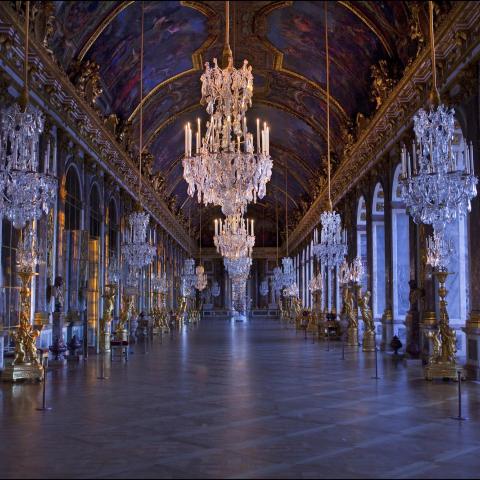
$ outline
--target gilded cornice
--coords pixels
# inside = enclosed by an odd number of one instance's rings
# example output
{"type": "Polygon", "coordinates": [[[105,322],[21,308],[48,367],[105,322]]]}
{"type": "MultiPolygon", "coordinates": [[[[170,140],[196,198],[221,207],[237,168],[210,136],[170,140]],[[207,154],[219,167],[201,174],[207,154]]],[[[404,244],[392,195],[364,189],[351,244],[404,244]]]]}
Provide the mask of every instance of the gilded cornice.
{"type": "MultiPolygon", "coordinates": [[[[411,124],[413,113],[427,101],[428,83],[431,77],[430,50],[426,46],[416,59],[405,72],[401,79],[365,128],[342,162],[332,178],[332,199],[335,206],[365,175],[400,138],[411,124]]],[[[455,2],[452,9],[436,32],[436,55],[442,67],[443,90],[447,88],[467,65],[476,60],[480,53],[480,3],[463,1],[455,2]],[[462,37],[465,41],[457,42],[458,32],[462,32],[462,37]]],[[[319,222],[320,214],[327,199],[327,191],[322,191],[290,236],[290,246],[295,249],[319,222]]]]}
{"type": "MultiPolygon", "coordinates": [[[[77,135],[107,171],[110,175],[114,176],[125,190],[133,197],[137,198],[138,169],[100,117],[77,91],[64,72],[52,60],[47,51],[31,39],[30,62],[34,69],[31,82],[32,100],[36,96],[61,119],[63,127],[77,135]]],[[[0,53],[5,69],[14,72],[12,78],[15,82],[20,78],[24,55],[23,50],[23,31],[16,14],[11,8],[9,2],[0,2],[0,33],[4,40],[0,45],[0,53]]],[[[142,185],[142,203],[156,221],[187,251],[196,247],[174,214],[170,211],[165,203],[157,194],[150,183],[143,178],[142,185]]]]}

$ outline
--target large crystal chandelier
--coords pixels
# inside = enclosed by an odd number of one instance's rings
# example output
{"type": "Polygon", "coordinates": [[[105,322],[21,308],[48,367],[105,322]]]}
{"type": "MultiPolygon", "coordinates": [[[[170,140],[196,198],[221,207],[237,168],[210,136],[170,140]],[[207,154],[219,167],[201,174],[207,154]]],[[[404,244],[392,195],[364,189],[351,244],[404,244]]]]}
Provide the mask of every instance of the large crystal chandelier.
{"type": "Polygon", "coordinates": [[[49,154],[44,157],[44,171],[40,173],[39,150],[39,140],[44,128],[44,117],[41,111],[29,103],[28,80],[29,24],[29,2],[27,2],[25,17],[25,36],[24,88],[19,102],[1,111],[0,119],[0,210],[3,216],[11,221],[14,227],[18,229],[25,227],[26,223],[33,220],[37,220],[53,206],[56,197],[57,185],[57,180],[49,171],[49,154]]]}
{"type": "Polygon", "coordinates": [[[282,272],[282,284],[286,289],[295,283],[295,273],[293,263],[293,259],[289,257],[283,257],[282,260],[283,271],[282,272]]]}
{"type": "Polygon", "coordinates": [[[184,265],[183,272],[181,278],[181,290],[182,296],[187,297],[191,296],[193,294],[196,282],[195,267],[195,260],[192,258],[188,258],[184,260],[184,265]]]}
{"type": "Polygon", "coordinates": [[[357,256],[353,261],[350,267],[350,278],[352,282],[356,283],[360,283],[364,275],[364,268],[362,262],[361,257],[357,256]]]}
{"type": "Polygon", "coordinates": [[[345,259],[340,266],[338,272],[338,279],[340,284],[345,285],[352,281],[352,275],[351,268],[347,261],[345,259]]]}
{"type": "Polygon", "coordinates": [[[346,232],[342,233],[341,220],[340,214],[333,210],[331,198],[331,171],[330,148],[330,98],[329,61],[328,28],[327,3],[325,3],[325,37],[326,59],[327,106],[327,164],[328,186],[328,209],[322,213],[320,218],[322,227],[321,234],[320,243],[318,243],[317,231],[314,232],[314,239],[313,252],[317,257],[321,264],[328,269],[332,269],[341,265],[347,252],[346,232]]]}
{"type": "Polygon", "coordinates": [[[237,215],[227,216],[224,222],[220,219],[215,219],[215,230],[214,243],[218,251],[223,257],[233,259],[243,257],[250,257],[252,254],[252,250],[255,243],[254,226],[254,221],[245,220],[241,215],[237,215]]]}
{"type": "Polygon", "coordinates": [[[128,265],[135,268],[141,268],[150,264],[155,256],[155,247],[147,241],[147,228],[149,221],[149,215],[137,206],[134,212],[128,217],[129,227],[124,234],[124,241],[122,247],[122,253],[128,265]]]}
{"type": "Polygon", "coordinates": [[[39,254],[35,231],[34,230],[31,224],[22,230],[22,236],[16,254],[16,259],[19,272],[33,272],[38,262],[39,254]]]}
{"type": "MultiPolygon", "coordinates": [[[[128,219],[129,228],[124,237],[124,243],[121,250],[128,265],[135,268],[141,268],[150,264],[154,258],[155,252],[155,247],[147,242],[147,227],[149,223],[149,214],[144,211],[138,202],[128,219]]],[[[140,96],[139,143],[139,171],[138,195],[139,203],[141,200],[142,170],[143,142],[143,80],[144,24],[144,11],[142,6],[141,27],[140,69],[140,96]]]]}
{"type": "Polygon", "coordinates": [[[478,181],[474,174],[473,145],[468,146],[465,142],[459,151],[453,151],[452,146],[455,124],[454,111],[441,104],[436,82],[435,51],[433,24],[433,4],[429,1],[432,75],[433,80],[429,112],[421,108],[414,117],[414,129],[416,141],[413,145],[412,157],[407,153],[405,147],[402,148],[402,174],[401,178],[403,198],[408,212],[416,223],[431,224],[435,230],[442,230],[446,224],[470,211],[472,198],[477,194],[476,185],[478,181]]]}
{"type": "Polygon", "coordinates": [[[207,122],[205,135],[202,139],[200,119],[197,120],[197,131],[195,135],[195,151],[192,150],[192,130],[190,124],[185,125],[185,157],[183,161],[184,177],[188,184],[188,194],[193,197],[196,190],[198,200],[206,205],[211,203],[222,207],[222,212],[226,215],[244,214],[247,203],[263,198],[266,193],[266,185],[271,178],[272,168],[272,161],[269,154],[269,127],[264,123],[262,128],[257,118],[256,145],[252,133],[248,132],[246,114],[247,109],[251,106],[253,91],[253,75],[246,59],[241,69],[236,69],[233,64],[233,58],[229,43],[229,2],[226,1],[226,37],[225,52],[229,62],[226,68],[220,69],[215,58],[213,68],[207,62],[205,71],[201,78],[202,86],[202,103],[211,119],[207,122]]]}
{"type": "Polygon", "coordinates": [[[445,238],[445,232],[435,230],[432,236],[427,237],[427,250],[426,263],[438,271],[447,271],[450,257],[454,254],[454,249],[453,242],[445,238]]]}
{"type": "Polygon", "coordinates": [[[248,278],[252,261],[251,257],[243,257],[234,259],[224,258],[224,264],[229,276],[233,281],[237,279],[241,279],[245,280],[248,278]]]}
{"type": "Polygon", "coordinates": [[[112,255],[109,259],[108,263],[107,272],[107,285],[118,285],[120,280],[121,274],[119,263],[116,255],[112,255]]]}
{"type": "Polygon", "coordinates": [[[273,271],[273,283],[274,289],[277,293],[278,292],[282,289],[283,285],[283,273],[281,267],[277,266],[276,266],[273,271]]]}

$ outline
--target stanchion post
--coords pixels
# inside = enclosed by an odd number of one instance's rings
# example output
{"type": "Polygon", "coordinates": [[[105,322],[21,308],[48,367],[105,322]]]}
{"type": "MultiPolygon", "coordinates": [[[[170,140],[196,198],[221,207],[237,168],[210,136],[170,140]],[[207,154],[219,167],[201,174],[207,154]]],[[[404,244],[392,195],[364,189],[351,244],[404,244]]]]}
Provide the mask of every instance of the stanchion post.
{"type": "Polygon", "coordinates": [[[377,380],[381,377],[378,376],[378,349],[376,343],[375,344],[375,376],[371,378],[377,380]]]}
{"type": "Polygon", "coordinates": [[[458,415],[454,417],[450,417],[453,419],[459,421],[466,421],[467,419],[468,418],[462,416],[462,402],[461,389],[462,375],[462,371],[458,369],[457,373],[458,393],[458,415]]]}
{"type": "Polygon", "coordinates": [[[48,411],[52,410],[52,408],[46,406],[46,384],[47,380],[48,362],[48,355],[44,357],[44,353],[43,350],[39,350],[41,351],[42,359],[43,375],[42,396],[42,407],[36,408],[37,411],[48,411]]]}
{"type": "Polygon", "coordinates": [[[327,351],[331,350],[330,349],[330,333],[328,328],[328,326],[326,330],[327,338],[327,351]]]}

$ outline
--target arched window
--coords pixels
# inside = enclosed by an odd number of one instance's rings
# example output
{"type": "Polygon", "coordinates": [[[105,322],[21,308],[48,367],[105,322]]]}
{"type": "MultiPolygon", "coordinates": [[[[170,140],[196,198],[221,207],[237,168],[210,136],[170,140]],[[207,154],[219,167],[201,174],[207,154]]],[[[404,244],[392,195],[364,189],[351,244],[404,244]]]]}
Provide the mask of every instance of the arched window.
{"type": "Polygon", "coordinates": [[[65,230],[77,230],[81,229],[81,222],[82,200],[80,181],[77,173],[74,167],[70,167],[67,172],[66,179],[66,189],[65,212],[65,230]]]}
{"type": "Polygon", "coordinates": [[[385,236],[384,209],[385,201],[383,188],[378,182],[374,191],[374,195],[372,205],[372,231],[373,253],[373,266],[372,270],[373,292],[373,312],[375,320],[380,321],[385,309],[385,299],[386,295],[385,280],[385,236]]]}
{"type": "Polygon", "coordinates": [[[364,275],[361,282],[363,289],[367,289],[368,283],[368,276],[367,245],[367,232],[366,203],[363,196],[358,200],[357,213],[357,255],[361,258],[364,270],[364,275]]]}
{"type": "MultiPolygon", "coordinates": [[[[409,217],[406,212],[404,203],[401,197],[401,186],[399,182],[399,177],[401,173],[401,165],[399,164],[395,170],[392,188],[392,197],[391,201],[392,211],[392,252],[393,256],[392,260],[393,278],[393,314],[395,327],[403,322],[409,308],[410,255],[409,234],[409,217]]],[[[393,333],[399,336],[405,341],[405,329],[401,327],[393,333]]]]}

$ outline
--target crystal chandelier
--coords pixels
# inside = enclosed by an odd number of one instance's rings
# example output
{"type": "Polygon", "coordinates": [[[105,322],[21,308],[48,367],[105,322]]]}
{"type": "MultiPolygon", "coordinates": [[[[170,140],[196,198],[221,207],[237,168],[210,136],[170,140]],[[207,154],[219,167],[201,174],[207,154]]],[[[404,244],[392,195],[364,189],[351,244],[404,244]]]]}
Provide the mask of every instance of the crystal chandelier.
{"type": "Polygon", "coordinates": [[[338,277],[339,283],[344,285],[349,283],[352,279],[352,275],[351,268],[346,260],[344,260],[340,266],[338,272],[338,277]]]}
{"type": "Polygon", "coordinates": [[[196,282],[195,267],[195,261],[192,257],[187,259],[185,259],[183,273],[181,277],[181,286],[182,296],[187,297],[191,296],[194,292],[196,282]]]}
{"type": "Polygon", "coordinates": [[[408,212],[416,223],[431,224],[435,230],[443,229],[445,225],[470,211],[472,198],[477,194],[476,185],[478,181],[474,174],[473,146],[468,147],[465,141],[461,150],[453,152],[452,145],[455,125],[454,110],[448,108],[440,102],[436,81],[435,52],[433,29],[433,4],[429,1],[430,39],[431,45],[433,84],[430,96],[430,108],[428,112],[421,108],[413,118],[416,141],[411,157],[403,146],[401,154],[402,166],[402,195],[408,212]]]}
{"type": "Polygon", "coordinates": [[[265,279],[261,282],[259,290],[262,297],[264,297],[268,295],[269,291],[268,281],[265,279]]]}
{"type": "Polygon", "coordinates": [[[327,106],[327,165],[328,187],[328,209],[322,213],[320,218],[322,227],[321,234],[320,243],[318,243],[318,235],[316,229],[314,233],[314,239],[313,252],[317,257],[321,264],[330,270],[338,266],[342,263],[347,252],[346,231],[342,235],[341,219],[340,214],[333,210],[331,198],[331,172],[330,149],[330,87],[329,74],[330,72],[329,61],[327,2],[325,4],[325,37],[326,59],[327,106]]]}
{"type": "Polygon", "coordinates": [[[212,285],[211,290],[211,292],[212,296],[216,298],[216,297],[220,296],[221,291],[219,283],[215,280],[212,285]]]}
{"type": "Polygon", "coordinates": [[[120,280],[121,272],[120,273],[119,263],[117,258],[116,255],[111,256],[109,259],[107,271],[107,279],[108,285],[118,285],[118,284],[120,280]]]}
{"type": "Polygon", "coordinates": [[[140,277],[140,272],[137,268],[132,266],[128,266],[128,268],[126,282],[127,287],[133,288],[137,288],[139,287],[140,277]]]}
{"type": "Polygon", "coordinates": [[[278,292],[280,291],[283,285],[283,274],[282,269],[278,266],[274,268],[273,273],[273,281],[274,289],[277,293],[278,292]]]}
{"type": "Polygon", "coordinates": [[[228,216],[223,223],[221,219],[215,219],[215,230],[214,243],[219,253],[226,258],[231,258],[250,257],[252,254],[252,250],[255,243],[254,226],[254,220],[245,220],[242,216],[237,214],[237,215],[228,216]]]}
{"type": "MultiPolygon", "coordinates": [[[[125,232],[124,243],[122,246],[122,252],[128,265],[135,268],[141,268],[150,265],[155,255],[155,247],[147,242],[147,227],[149,223],[149,214],[142,210],[139,202],[128,218],[128,223],[130,227],[129,231],[125,232]]],[[[144,11],[142,5],[141,30],[140,65],[140,98],[139,145],[139,154],[138,197],[140,203],[141,200],[142,170],[143,142],[143,73],[144,29],[144,11]]]]}
{"type": "Polygon", "coordinates": [[[361,259],[361,257],[357,256],[354,260],[350,268],[350,278],[352,282],[356,283],[360,283],[363,277],[364,273],[364,268],[361,259]]]}
{"type": "Polygon", "coordinates": [[[284,288],[284,292],[283,292],[286,297],[299,297],[299,290],[298,286],[295,281],[294,283],[284,288]]]}
{"type": "Polygon", "coordinates": [[[241,69],[236,69],[233,64],[233,58],[229,43],[229,2],[226,1],[226,40],[225,51],[228,62],[226,69],[220,69],[215,58],[213,69],[207,62],[205,72],[201,77],[202,87],[202,103],[211,119],[207,122],[205,135],[202,139],[200,119],[197,120],[197,131],[195,135],[195,152],[192,151],[192,130],[190,124],[185,125],[185,156],[183,160],[184,178],[188,184],[188,194],[193,197],[196,190],[199,203],[220,205],[225,215],[243,214],[248,203],[264,197],[266,193],[266,185],[271,177],[273,164],[269,152],[269,128],[264,122],[262,130],[257,118],[256,145],[252,133],[248,132],[246,114],[247,109],[251,106],[253,91],[253,75],[246,59],[241,69]]]}
{"type": "Polygon", "coordinates": [[[432,236],[427,237],[427,254],[426,263],[438,271],[447,271],[450,257],[454,254],[455,251],[454,246],[452,241],[445,238],[445,232],[435,230],[432,236]]]}
{"type": "Polygon", "coordinates": [[[224,264],[229,276],[233,281],[236,279],[241,279],[245,280],[248,278],[252,261],[251,257],[243,257],[235,259],[224,258],[224,264]]]}
{"type": "Polygon", "coordinates": [[[141,211],[138,205],[136,209],[129,217],[128,220],[130,228],[124,233],[124,241],[122,247],[122,253],[128,265],[135,268],[141,268],[150,264],[155,256],[155,247],[147,241],[147,228],[149,221],[149,217],[148,213],[141,211]]]}
{"type": "Polygon", "coordinates": [[[309,283],[309,290],[313,293],[320,291],[323,289],[323,280],[321,272],[320,272],[312,278],[309,283]]]}
{"type": "Polygon", "coordinates": [[[153,290],[161,294],[167,294],[172,283],[168,280],[167,279],[166,272],[163,272],[163,274],[154,275],[152,278],[151,282],[153,290]]]}
{"type": "Polygon", "coordinates": [[[2,110],[0,117],[0,209],[4,217],[10,220],[15,228],[19,229],[25,227],[26,223],[33,220],[37,220],[53,206],[56,197],[57,181],[55,177],[49,173],[49,154],[44,157],[44,171],[40,173],[39,150],[40,152],[39,140],[44,128],[44,117],[41,111],[29,103],[28,80],[29,22],[29,2],[27,2],[25,18],[25,35],[26,33],[24,72],[24,87],[19,103],[2,110]]]}
{"type": "Polygon", "coordinates": [[[247,291],[246,280],[238,279],[232,282],[232,305],[234,310],[238,312],[245,312],[246,308],[246,300],[247,294],[246,296],[247,291]]]}
{"type": "Polygon", "coordinates": [[[39,255],[35,232],[34,231],[30,223],[27,227],[22,230],[22,236],[16,254],[16,260],[19,272],[33,272],[38,262],[39,255]]]}
{"type": "Polygon", "coordinates": [[[295,275],[293,263],[293,259],[289,257],[283,257],[282,260],[283,271],[282,272],[282,283],[283,287],[287,288],[291,286],[295,283],[295,275]]]}
{"type": "Polygon", "coordinates": [[[207,280],[207,276],[202,265],[200,265],[196,267],[195,283],[195,288],[200,291],[203,291],[207,286],[208,282],[207,280]]]}

